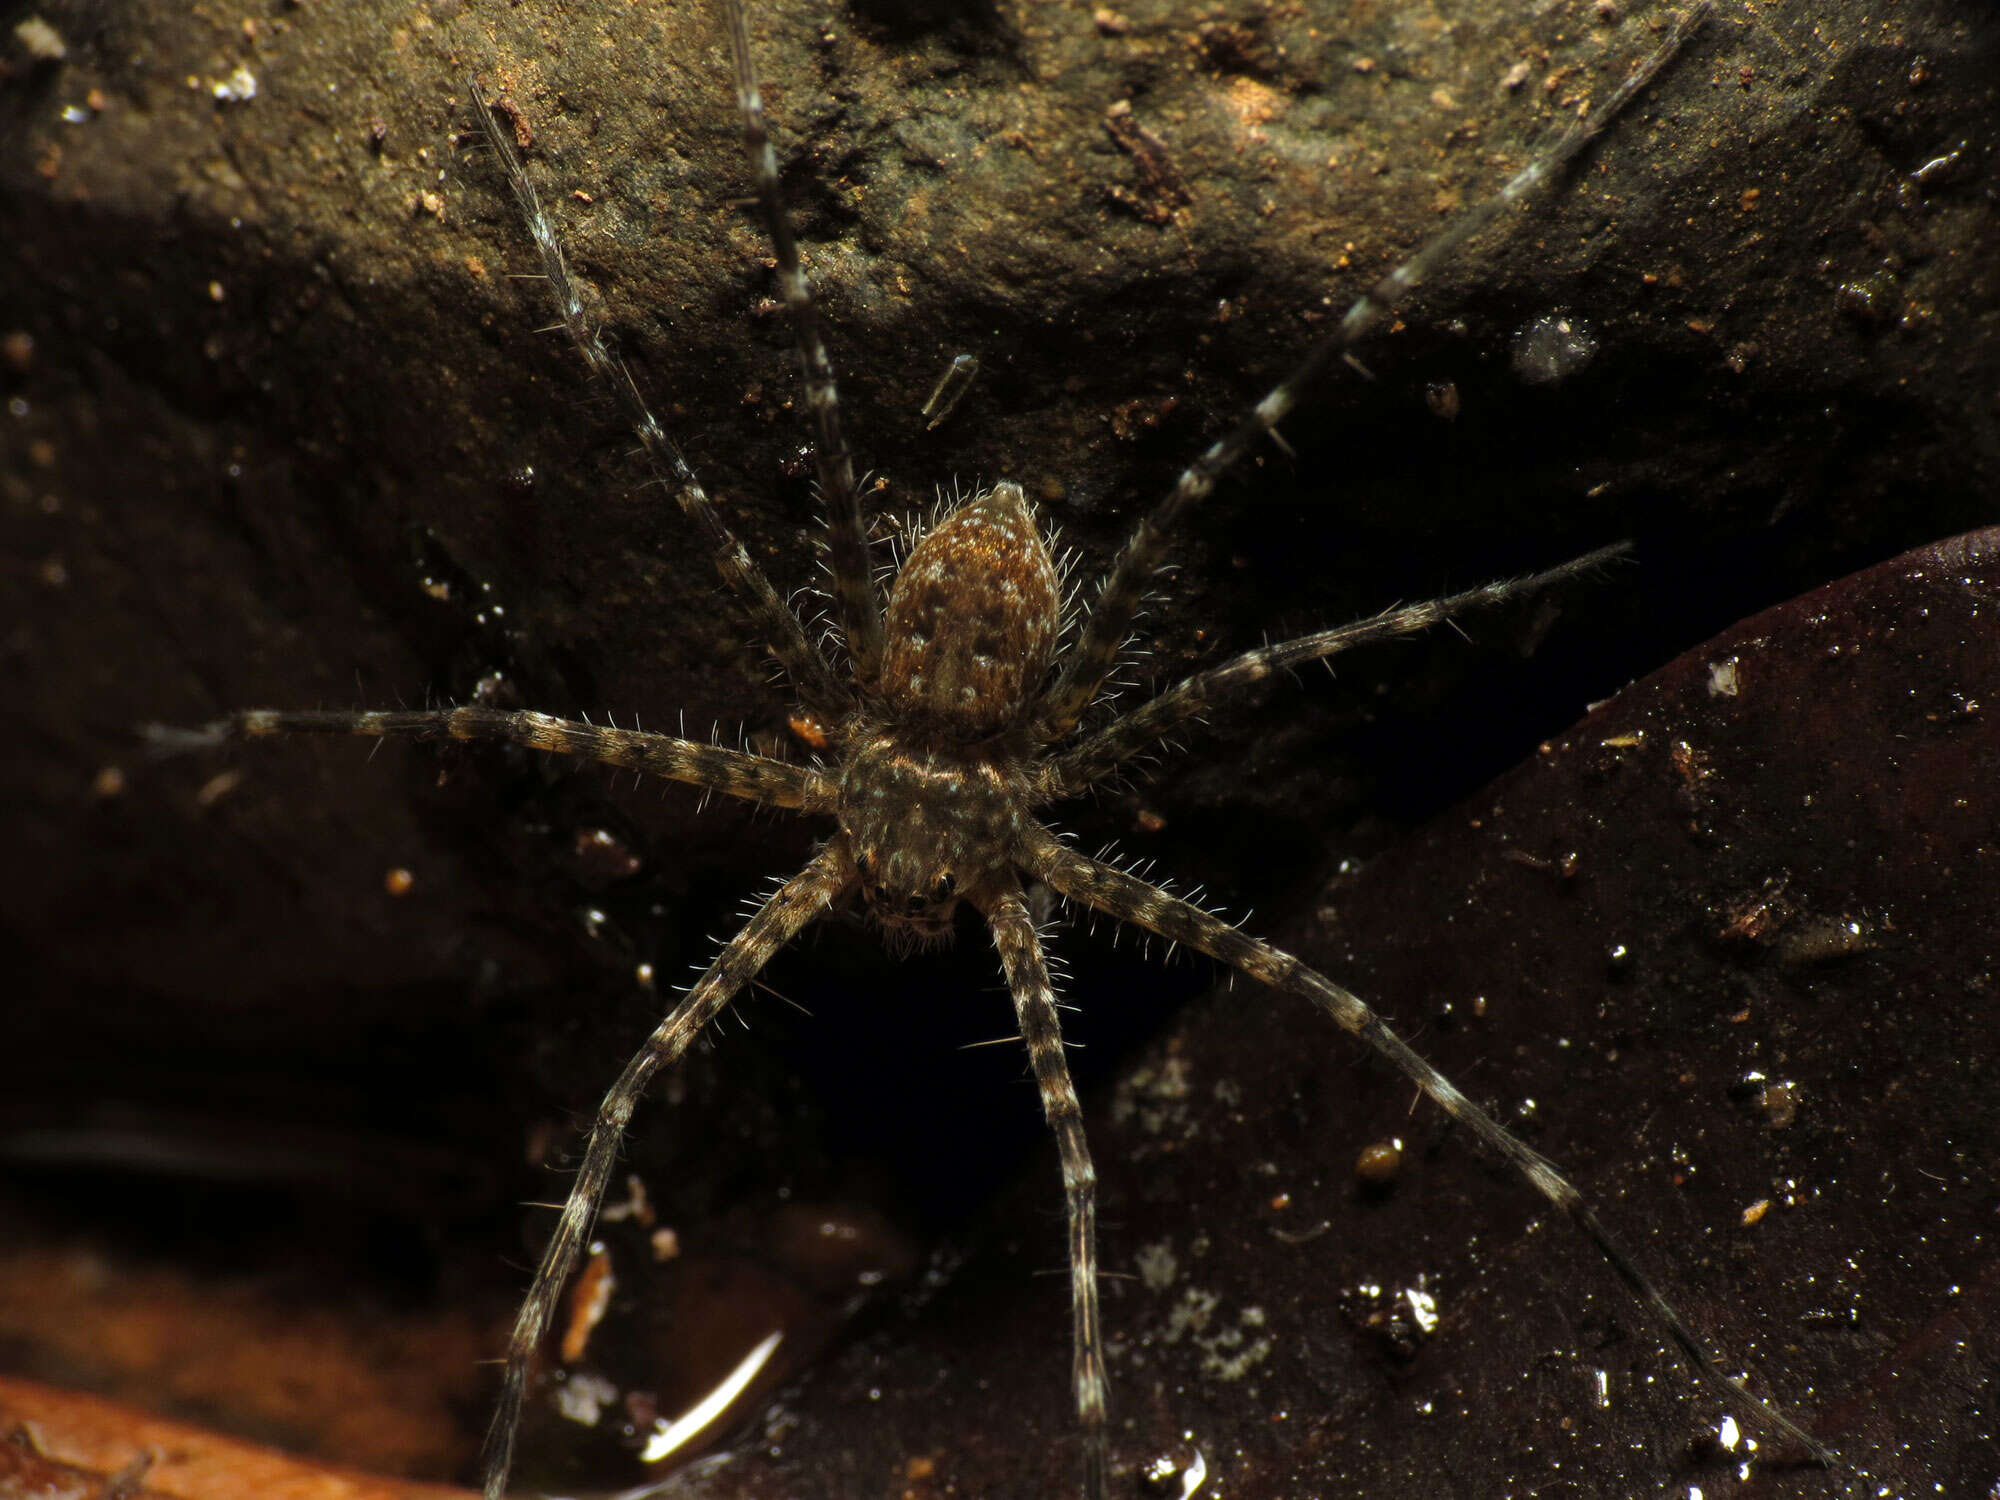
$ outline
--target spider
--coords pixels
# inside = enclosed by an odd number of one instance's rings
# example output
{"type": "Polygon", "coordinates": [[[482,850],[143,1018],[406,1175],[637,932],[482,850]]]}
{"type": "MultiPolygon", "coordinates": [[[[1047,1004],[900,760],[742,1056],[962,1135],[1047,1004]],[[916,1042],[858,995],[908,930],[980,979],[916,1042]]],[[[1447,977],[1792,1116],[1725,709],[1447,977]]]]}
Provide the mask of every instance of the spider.
{"type": "Polygon", "coordinates": [[[200,745],[297,733],[502,741],[641,772],[832,822],[824,843],[750,917],[628,1063],[599,1106],[575,1180],[515,1323],[484,1467],[486,1500],[503,1495],[532,1366],[603,1199],[625,1129],[647,1088],[799,932],[837,906],[857,902],[893,951],[943,940],[959,907],[970,906],[988,926],[1060,1159],[1067,1213],[1075,1401],[1086,1500],[1105,1500],[1112,1466],[1098,1281],[1095,1183],[1032,888],[1192,948],[1262,984],[1305,998],[1405,1076],[1578,1226],[1700,1378],[1736,1409],[1828,1463],[1829,1454],[1789,1418],[1736,1385],[1558,1169],[1482,1111],[1343,986],[1215,915],[1111,863],[1077,853],[1049,826],[1042,810],[1100,787],[1174,732],[1276,672],[1507,601],[1591,571],[1618,549],[1248,652],[1197,673],[1134,709],[1096,714],[1181,521],[1229,469],[1276,430],[1306,392],[1476,232],[1560,173],[1677,54],[1710,12],[1706,0],[1689,7],[1612,93],[1497,190],[1378,281],[1236,425],[1198,457],[1136,527],[1073,629],[1065,618],[1061,575],[1022,486],[1004,480],[960,500],[911,547],[883,594],[815,298],[786,217],[741,0],[723,0],[743,133],[814,420],[830,585],[841,656],[822,650],[742,545],[589,317],[551,223],[493,107],[473,83],[473,106],[532,237],[563,326],[588,369],[616,395],[656,481],[672,495],[827,742],[827,763],[805,766],[711,743],[482,706],[366,712],[243,710],[177,740],[200,745]]]}

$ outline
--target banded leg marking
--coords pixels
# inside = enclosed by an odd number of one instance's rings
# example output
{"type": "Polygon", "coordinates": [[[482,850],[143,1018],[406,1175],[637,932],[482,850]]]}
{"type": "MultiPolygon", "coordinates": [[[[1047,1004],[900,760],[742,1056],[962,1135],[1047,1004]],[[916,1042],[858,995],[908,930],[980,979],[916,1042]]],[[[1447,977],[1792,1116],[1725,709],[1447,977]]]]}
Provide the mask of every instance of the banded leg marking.
{"type": "Polygon", "coordinates": [[[1227,695],[1261,681],[1280,670],[1332,656],[1353,647],[1418,633],[1457,615],[1504,603],[1597,567],[1626,551],[1623,544],[1598,550],[1553,569],[1522,579],[1493,582],[1449,597],[1391,609],[1370,618],[1248,652],[1183,680],[1050,760],[1039,773],[1038,798],[1047,802],[1083,793],[1187,721],[1200,717],[1227,695]]]}
{"type": "Polygon", "coordinates": [[[865,692],[878,676],[883,646],[882,618],[875,590],[853,461],[841,426],[836,380],[824,336],[823,323],[784,209],[779,174],[749,43],[747,17],[741,0],[725,0],[739,108],[755,187],[773,249],[781,297],[792,319],[808,404],[817,427],[816,469],[828,522],[828,560],[837,607],[857,685],[865,692]]]}
{"type": "Polygon", "coordinates": [[[196,731],[155,731],[154,740],[182,748],[201,748],[237,739],[254,739],[298,733],[506,742],[655,775],[751,801],[812,812],[833,810],[837,788],[822,772],[750,753],[653,733],[608,728],[527,711],[506,711],[471,706],[440,710],[340,711],[243,710],[196,731]]]}
{"type": "Polygon", "coordinates": [[[613,355],[586,312],[551,222],[514,148],[475,81],[469,81],[471,95],[487,139],[502,167],[536,248],[561,321],[588,370],[611,390],[639,441],[656,482],[672,495],[683,512],[703,533],[717,569],[769,649],[811,706],[832,711],[848,703],[852,697],[805,635],[799,621],[751,557],[645,401],[624,362],[613,355]]]}
{"type": "Polygon", "coordinates": [[[986,906],[985,913],[1006,975],[1048,1123],[1056,1138],[1065,1189],[1073,1318],[1073,1386],[1084,1446],[1086,1500],[1105,1500],[1108,1483],[1108,1382],[1104,1366],[1097,1275],[1095,1203],[1096,1179],[1087,1146],[1080,1107],[1067,1067],[1056,1004],[1039,936],[1017,883],[986,906]]]}
{"type": "Polygon", "coordinates": [[[1209,494],[1217,480],[1281,422],[1338,357],[1397,310],[1408,294],[1487,224],[1524,200],[1602,132],[1629,103],[1677,55],[1711,10],[1710,0],[1700,0],[1680,16],[1658,48],[1633,68],[1604,102],[1523,167],[1487,200],[1462,214],[1433,239],[1375,283],[1309,351],[1298,365],[1228,432],[1182,472],[1172,490],[1138,523],[1107,577],[1039,715],[1038,730],[1045,740],[1058,740],[1072,730],[1095,699],[1114,666],[1184,514],[1209,494]]]}
{"type": "Polygon", "coordinates": [[[1822,1465],[1836,1462],[1826,1448],[1787,1416],[1725,1376],[1701,1340],[1618,1243],[1577,1190],[1552,1163],[1507,1131],[1404,1042],[1365,1002],[1294,957],[1253,938],[1228,923],[1111,866],[1075,853],[1039,826],[1027,832],[1021,857],[1023,867],[1067,898],[1193,948],[1269,986],[1304,996],[1411,1080],[1433,1102],[1519,1172],[1552,1205],[1579,1227],[1638,1301],[1648,1320],[1680,1350],[1698,1379],[1738,1413],[1762,1429],[1797,1441],[1822,1465]]]}
{"type": "Polygon", "coordinates": [[[731,941],[630,1061],[604,1098],[590,1132],[583,1161],[514,1326],[507,1355],[502,1390],[482,1460],[484,1500],[503,1500],[530,1370],[563,1287],[576,1264],[613,1169],[625,1127],[651,1078],[678,1058],[703,1027],[712,1022],[771,958],[854,882],[854,872],[842,846],[831,845],[779,889],[731,941]]]}

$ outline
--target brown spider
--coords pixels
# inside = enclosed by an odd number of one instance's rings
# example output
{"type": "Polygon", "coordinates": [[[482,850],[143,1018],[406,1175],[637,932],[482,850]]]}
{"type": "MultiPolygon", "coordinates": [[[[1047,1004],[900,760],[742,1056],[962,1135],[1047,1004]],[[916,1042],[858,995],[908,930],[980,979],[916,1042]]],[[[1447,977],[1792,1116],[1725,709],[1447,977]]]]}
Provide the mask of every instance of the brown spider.
{"type": "Polygon", "coordinates": [[[1789,1419],[1732,1382],[1557,1169],[1478,1108],[1342,986],[1194,904],[1063,844],[1039,812],[1102,784],[1173,731],[1271,673],[1498,603],[1591,569],[1614,548],[1519,581],[1497,583],[1238,655],[1089,730],[1081,726],[1102,695],[1182,516],[1290,412],[1310,385],[1470,236],[1561,171],[1679,51],[1710,9],[1697,2],[1607,99],[1477,206],[1377,283],[1237,425],[1199,457],[1132,533],[1071,639],[1064,639],[1061,583],[1033,510],[1019,485],[1004,481],[961,501],[917,543],[881,600],[820,319],[785,216],[740,0],[724,0],[744,134],[814,417],[834,604],[850,670],[843,678],[743,548],[588,317],[550,222],[495,111],[473,86],[480,123],[518,201],[568,333],[589,369],[618,396],[654,474],[705,538],[721,574],[827,737],[830,765],[806,767],[714,744],[478,706],[412,712],[241,711],[179,741],[200,744],[297,732],[504,741],[619,767],[833,820],[819,852],[760,906],[630,1061],[600,1105],[577,1176],[515,1324],[485,1465],[486,1500],[503,1495],[531,1365],[601,1203],[624,1131],[644,1091],[792,938],[835,904],[857,898],[894,948],[944,937],[960,902],[982,915],[996,945],[1064,1174],[1073,1316],[1074,1392],[1082,1435],[1084,1495],[1105,1500],[1110,1463],[1096,1255],[1095,1183],[1043,948],[1023,881],[1198,951],[1265,984],[1302,995],[1402,1072],[1578,1225],[1696,1372],[1733,1407],[1827,1460],[1826,1452],[1789,1419]]]}

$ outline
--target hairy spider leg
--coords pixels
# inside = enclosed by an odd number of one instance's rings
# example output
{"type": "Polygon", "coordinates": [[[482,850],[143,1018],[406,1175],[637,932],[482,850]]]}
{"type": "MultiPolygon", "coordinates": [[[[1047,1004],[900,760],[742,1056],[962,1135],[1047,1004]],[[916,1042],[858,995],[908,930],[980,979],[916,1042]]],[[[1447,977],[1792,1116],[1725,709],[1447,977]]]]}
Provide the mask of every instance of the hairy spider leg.
{"type": "Polygon", "coordinates": [[[1277,386],[1268,392],[1234,427],[1183,470],[1172,490],[1135,526],[1093,602],[1082,631],[1066,655],[1038,726],[1044,741],[1058,740],[1071,732],[1094,701],[1125,647],[1130,631],[1185,513],[1210,493],[1219,477],[1276,427],[1338,357],[1395,311],[1408,294],[1476,233],[1550,179],[1609,124],[1678,53],[1711,11],[1710,0],[1700,0],[1677,19],[1659,48],[1635,66],[1603,104],[1569,127],[1555,144],[1536,155],[1487,200],[1464,213],[1365,292],[1277,386]]]}
{"type": "Polygon", "coordinates": [[[1818,1464],[1833,1465],[1829,1450],[1784,1414],[1724,1374],[1699,1337],[1611,1235],[1576,1188],[1547,1160],[1495,1121],[1403,1041],[1365,1002],[1292,956],[1247,935],[1238,928],[1115,867],[1074,852],[1043,827],[1025,827],[1019,858],[1023,869],[1067,899],[1192,948],[1271,987],[1304,996],[1412,1081],[1429,1099],[1515,1168],[1546,1200],[1578,1226],[1637,1300],[1649,1321],[1679,1348],[1698,1378],[1732,1408],[1759,1427],[1799,1442],[1818,1464]]]}
{"type": "Polygon", "coordinates": [[[624,362],[612,353],[585,308],[555,232],[509,136],[501,128],[475,79],[467,82],[484,133],[503,171],[536,248],[561,321],[587,369],[613,392],[641,446],[653,476],[702,532],[722,578],[750,615],[750,621],[809,707],[836,716],[853,698],[808,638],[798,619],[748,553],[698,479],[678,447],[651,412],[624,362]]]}
{"type": "Polygon", "coordinates": [[[724,0],[740,115],[756,189],[777,264],[778,285],[793,324],[808,403],[817,425],[816,468],[828,520],[828,562],[833,590],[857,688],[866,697],[880,670],[884,636],[852,458],[841,427],[836,382],[811,284],[801,261],[784,209],[776,157],[771,143],[749,41],[747,16],[741,0],[724,0]]]}
{"type": "Polygon", "coordinates": [[[188,750],[285,734],[319,734],[511,743],[653,775],[762,804],[816,812],[832,811],[836,797],[835,784],[821,772],[747,752],[648,732],[620,730],[536,713],[467,706],[440,710],[353,711],[244,709],[192,731],[148,726],[147,738],[169,750],[188,750]]]}
{"type": "Polygon", "coordinates": [[[1065,1194],[1073,1324],[1073,1392],[1084,1445],[1085,1491],[1090,1500],[1104,1500],[1108,1482],[1108,1382],[1104,1366],[1096,1254],[1096,1177],[1088,1151],[1080,1105],[1069,1074],[1054,995],[1040,938],[1016,879],[983,907],[1013,998],[1021,1033],[1039,1089],[1046,1120],[1057,1142],[1065,1194]]]}
{"type": "Polygon", "coordinates": [[[828,846],[775,892],[727,945],[631,1060],[603,1099],[592,1126],[581,1165],[516,1320],[510,1340],[500,1397],[483,1454],[483,1500],[503,1500],[528,1377],[561,1289],[574,1269],[608,1182],[626,1125],[652,1077],[679,1058],[689,1044],[791,939],[855,884],[856,872],[839,843],[828,846]]]}
{"type": "Polygon", "coordinates": [[[1327,658],[1357,646],[1419,633],[1460,614],[1505,603],[1601,566],[1628,550],[1619,544],[1587,554],[1555,568],[1520,579],[1495,581],[1448,597],[1394,608],[1346,625],[1254,649],[1182,680],[1074,745],[1050,757],[1038,767],[1037,797],[1043,802],[1079,795],[1111,776],[1185,722],[1201,717],[1221,700],[1290,667],[1327,658]]]}

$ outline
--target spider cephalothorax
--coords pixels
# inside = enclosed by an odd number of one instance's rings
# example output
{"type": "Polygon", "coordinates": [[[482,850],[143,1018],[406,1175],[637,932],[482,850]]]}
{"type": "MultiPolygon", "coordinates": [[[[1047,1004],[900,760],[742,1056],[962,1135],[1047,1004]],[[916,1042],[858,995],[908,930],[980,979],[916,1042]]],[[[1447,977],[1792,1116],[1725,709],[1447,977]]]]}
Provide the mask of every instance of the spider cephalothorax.
{"type": "Polygon", "coordinates": [[[556,237],[510,142],[475,89],[482,125],[524,214],[565,327],[588,367],[618,396],[658,480],[708,544],[718,569],[815,721],[829,726],[834,766],[809,768],[717,745],[491,708],[349,713],[258,710],[233,714],[193,741],[305,732],[505,740],[638,771],[833,821],[826,843],[764,902],[632,1058],[601,1104],[575,1181],[516,1322],[487,1460],[486,1500],[501,1500],[531,1369],[610,1179],[623,1132],[651,1078],[673,1063],[785,944],[835,904],[859,896],[896,947],[942,937],[959,902],[971,905],[990,929],[1063,1169],[1073,1318],[1073,1382],[1088,1500],[1105,1500],[1111,1463],[1096,1256],[1096,1188],[1041,937],[1025,896],[1026,883],[1207,955],[1263,984],[1301,996],[1403,1073],[1446,1114],[1504,1159],[1597,1245],[1653,1322],[1735,1409],[1825,1456],[1795,1424],[1724,1377],[1695,1334],[1644,1277],[1557,1168],[1496,1122],[1414,1052],[1359,998],[1289,955],[1131,873],[1074,852],[1038,816],[1040,808],[1105,784],[1164,738],[1248,685],[1363,642],[1407,634],[1587,570],[1605,554],[1241,654],[1085,731],[1180,520],[1253,445],[1270,437],[1314,379],[1473,233],[1555,174],[1676,55],[1708,10],[1697,2],[1597,108],[1363,295],[1287,377],[1195,461],[1135,528],[1073,635],[1058,652],[1062,599],[1056,571],[1021,487],[1006,482],[963,501],[912,550],[884,600],[878,598],[867,529],[811,289],[786,224],[740,0],[724,0],[744,132],[817,427],[817,474],[827,510],[830,584],[849,670],[839,671],[751,559],[588,318],[556,237]]]}

